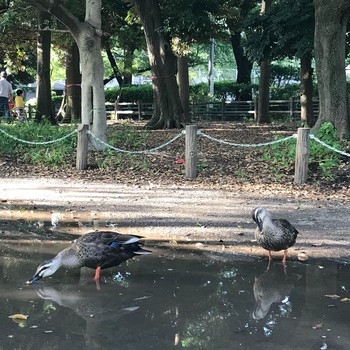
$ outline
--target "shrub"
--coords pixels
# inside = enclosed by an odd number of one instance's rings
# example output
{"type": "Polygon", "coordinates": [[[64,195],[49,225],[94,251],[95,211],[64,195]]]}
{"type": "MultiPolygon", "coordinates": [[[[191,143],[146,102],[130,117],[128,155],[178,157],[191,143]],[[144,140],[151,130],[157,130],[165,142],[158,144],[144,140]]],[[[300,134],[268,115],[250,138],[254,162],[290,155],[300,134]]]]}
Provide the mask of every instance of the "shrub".
{"type": "Polygon", "coordinates": [[[153,94],[152,85],[149,84],[126,86],[121,90],[118,88],[110,88],[105,91],[105,97],[107,102],[114,102],[117,98],[118,94],[122,93],[121,94],[119,102],[135,102],[139,101],[146,102],[153,102],[153,94]]]}
{"type": "MultiPolygon", "coordinates": [[[[309,164],[311,164],[321,171],[321,178],[333,178],[332,170],[339,166],[340,158],[339,154],[330,150],[316,141],[311,140],[310,145],[309,164]]],[[[282,172],[283,172],[294,167],[295,157],[295,142],[289,141],[282,144],[281,143],[273,145],[264,153],[264,159],[270,161],[273,165],[276,177],[280,177],[282,172]]],[[[333,125],[329,122],[327,122],[322,124],[315,136],[330,146],[340,150],[342,145],[341,141],[339,141],[337,132],[333,125]]]]}

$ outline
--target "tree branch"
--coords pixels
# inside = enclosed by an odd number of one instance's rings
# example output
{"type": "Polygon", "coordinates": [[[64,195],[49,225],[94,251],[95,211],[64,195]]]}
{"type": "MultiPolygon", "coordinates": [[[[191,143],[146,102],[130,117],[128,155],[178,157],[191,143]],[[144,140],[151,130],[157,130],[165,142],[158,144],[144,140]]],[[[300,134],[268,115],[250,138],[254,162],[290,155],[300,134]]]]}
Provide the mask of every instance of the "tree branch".
{"type": "Polygon", "coordinates": [[[73,15],[66,7],[62,5],[61,1],[55,0],[28,0],[29,3],[40,10],[44,10],[48,12],[54,16],[71,31],[72,34],[78,32],[81,23],[76,16],[73,15]]]}

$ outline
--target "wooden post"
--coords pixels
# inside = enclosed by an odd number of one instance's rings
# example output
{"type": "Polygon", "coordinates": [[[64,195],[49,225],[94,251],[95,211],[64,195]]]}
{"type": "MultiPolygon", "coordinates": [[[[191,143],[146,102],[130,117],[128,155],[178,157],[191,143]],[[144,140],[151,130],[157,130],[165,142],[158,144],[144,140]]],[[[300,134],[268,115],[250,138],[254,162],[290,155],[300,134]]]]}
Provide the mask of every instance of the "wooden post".
{"type": "Polygon", "coordinates": [[[295,165],[295,169],[294,184],[301,184],[307,182],[308,170],[309,146],[309,140],[310,128],[298,128],[297,136],[296,151],[295,165]]]}
{"type": "Polygon", "coordinates": [[[89,126],[85,124],[80,124],[78,127],[77,151],[76,165],[76,169],[79,170],[83,170],[87,169],[88,144],[88,137],[87,132],[89,128],[89,126]]]}
{"type": "Polygon", "coordinates": [[[138,110],[138,120],[140,121],[142,118],[142,105],[141,101],[139,101],[137,102],[138,110]]]}
{"type": "Polygon", "coordinates": [[[292,96],[289,100],[289,113],[291,118],[293,118],[294,112],[294,99],[292,96]]]}
{"type": "Polygon", "coordinates": [[[185,177],[188,179],[195,179],[197,175],[197,129],[198,129],[196,125],[187,125],[186,127],[185,142],[185,177]]]}
{"type": "Polygon", "coordinates": [[[221,111],[222,119],[220,120],[225,121],[226,121],[226,103],[224,98],[222,98],[221,103],[221,111]]]}
{"type": "Polygon", "coordinates": [[[258,119],[258,97],[255,97],[254,100],[254,121],[257,121],[258,119]]]}

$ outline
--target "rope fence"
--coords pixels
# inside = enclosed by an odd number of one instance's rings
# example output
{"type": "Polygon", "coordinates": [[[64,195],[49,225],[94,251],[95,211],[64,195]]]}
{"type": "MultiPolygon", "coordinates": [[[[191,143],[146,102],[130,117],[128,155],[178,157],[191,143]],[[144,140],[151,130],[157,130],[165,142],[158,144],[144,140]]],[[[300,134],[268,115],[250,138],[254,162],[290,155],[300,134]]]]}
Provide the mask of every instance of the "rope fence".
{"type": "Polygon", "coordinates": [[[298,128],[297,134],[290,135],[284,138],[268,142],[252,144],[236,143],[216,138],[207,134],[202,131],[195,125],[187,125],[185,130],[179,133],[169,140],[158,146],[150,149],[132,151],[119,148],[109,144],[101,139],[90,131],[88,125],[79,125],[78,129],[74,130],[68,134],[54,140],[46,141],[32,141],[24,140],[12,135],[0,128],[0,133],[19,142],[34,145],[45,145],[54,144],[64,140],[78,133],[76,165],[77,170],[85,170],[87,167],[88,143],[93,139],[105,147],[121,153],[130,154],[150,154],[166,147],[180,138],[185,134],[185,150],[186,178],[191,179],[195,179],[197,175],[198,151],[198,136],[202,137],[214,142],[235,147],[241,147],[252,148],[268,146],[285,142],[293,139],[297,139],[296,146],[295,168],[294,183],[299,184],[307,182],[308,169],[309,147],[310,140],[317,142],[331,151],[335,152],[347,157],[350,157],[349,153],[337,149],[327,144],[310,133],[310,128],[298,128]]]}

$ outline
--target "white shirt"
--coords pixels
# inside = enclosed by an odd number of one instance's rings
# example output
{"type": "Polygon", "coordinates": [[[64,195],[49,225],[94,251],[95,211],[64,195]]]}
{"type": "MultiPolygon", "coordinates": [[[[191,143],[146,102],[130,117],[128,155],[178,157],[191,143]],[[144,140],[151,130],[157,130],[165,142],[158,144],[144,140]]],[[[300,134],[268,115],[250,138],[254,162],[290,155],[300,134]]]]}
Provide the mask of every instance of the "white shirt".
{"type": "Polygon", "coordinates": [[[6,79],[2,78],[0,78],[0,97],[4,97],[9,98],[11,95],[12,97],[12,86],[6,79]]]}

